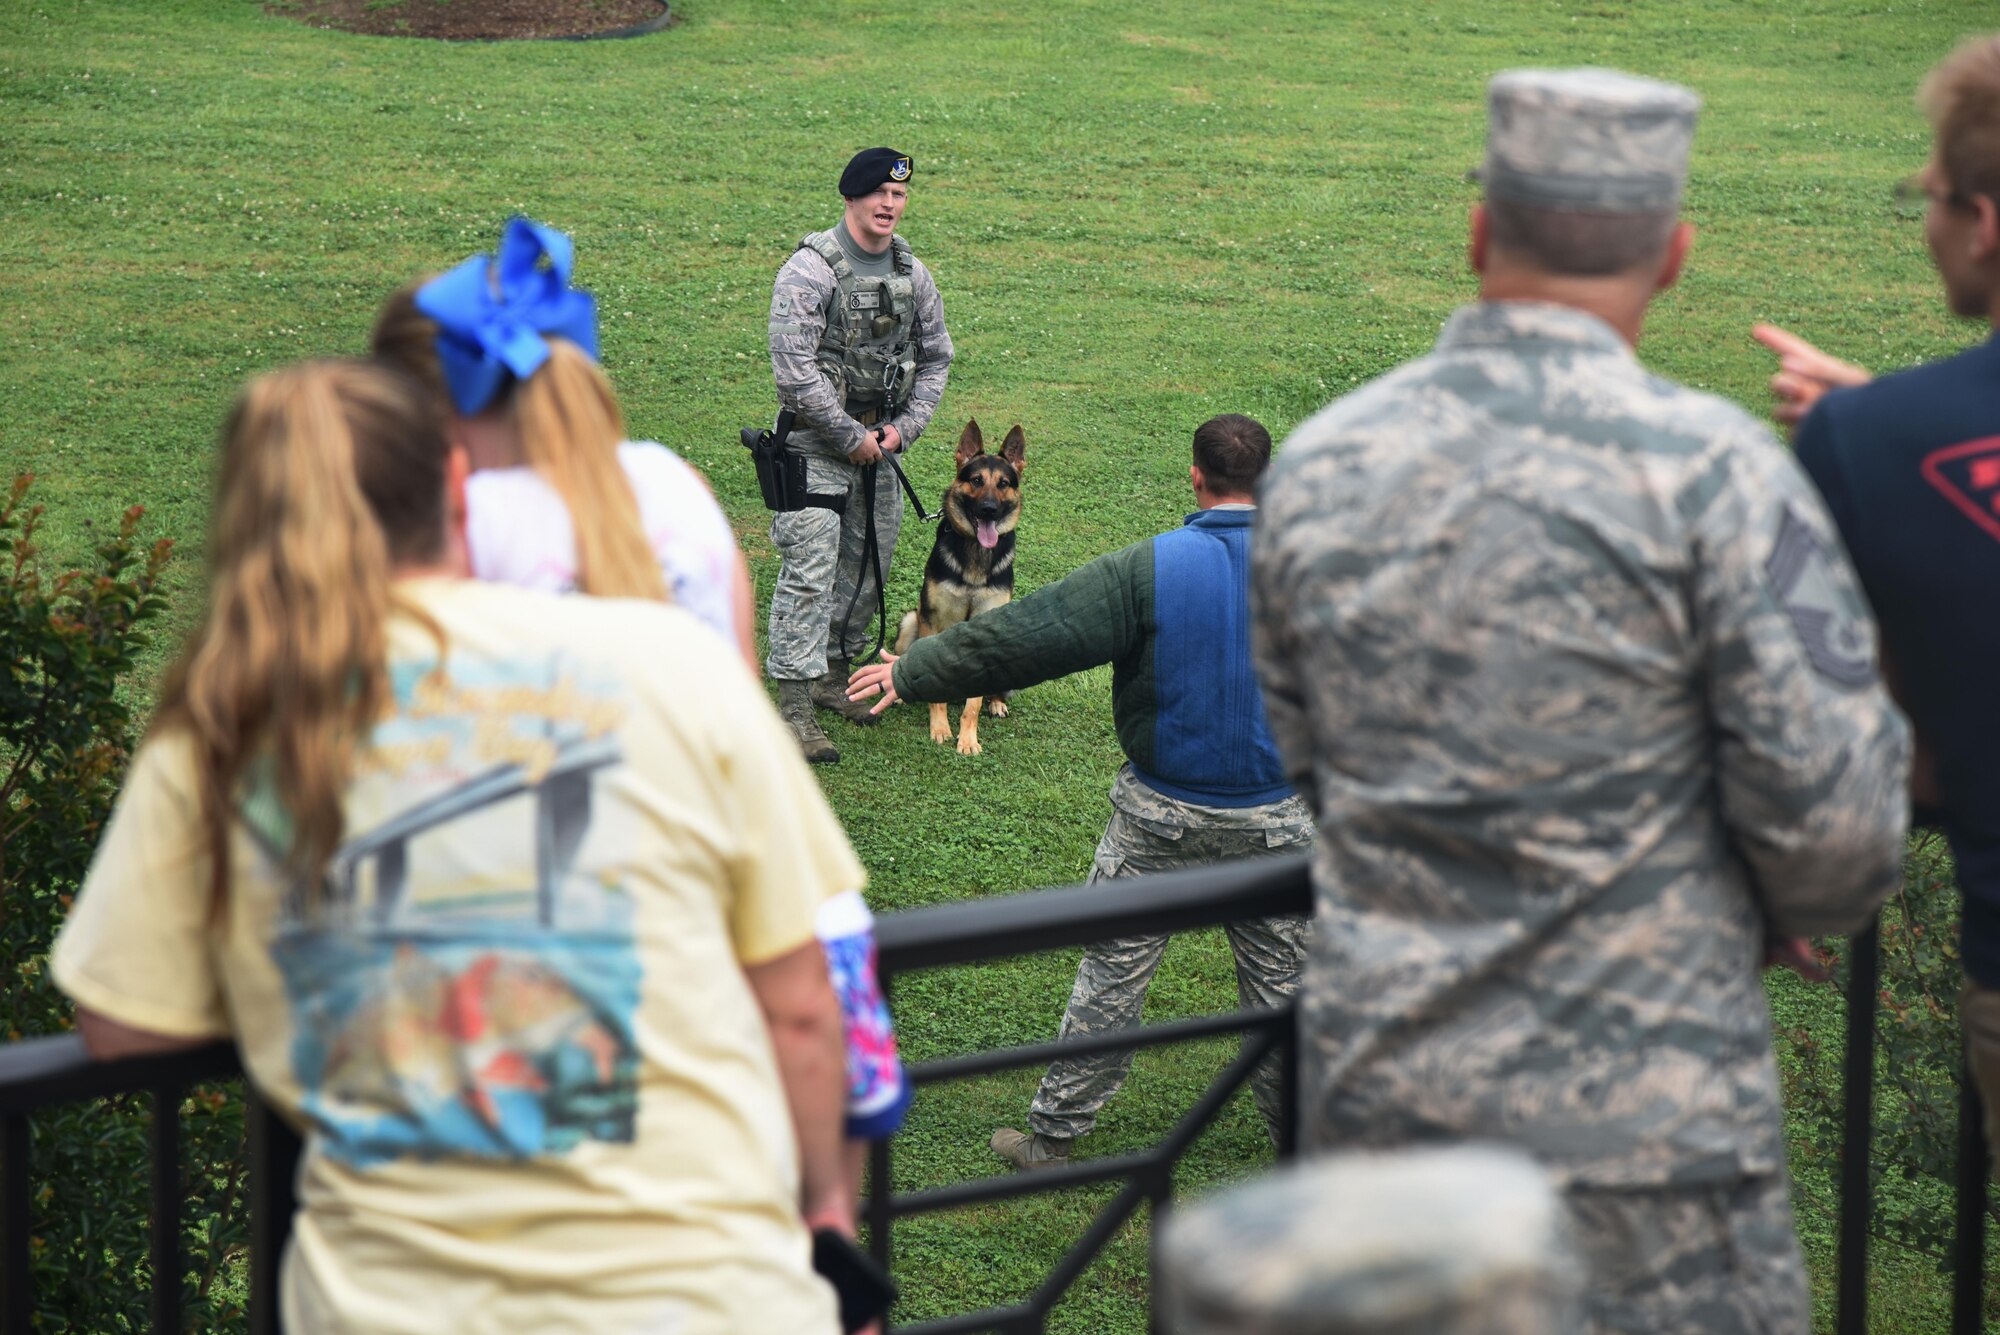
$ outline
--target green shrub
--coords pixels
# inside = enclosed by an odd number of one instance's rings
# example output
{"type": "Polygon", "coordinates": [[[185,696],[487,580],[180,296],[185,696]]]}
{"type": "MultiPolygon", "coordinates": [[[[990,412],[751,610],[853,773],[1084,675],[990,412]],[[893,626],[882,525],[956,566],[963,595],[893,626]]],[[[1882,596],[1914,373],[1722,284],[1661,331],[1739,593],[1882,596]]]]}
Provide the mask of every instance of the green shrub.
{"type": "MultiPolygon", "coordinates": [[[[107,819],[134,740],[127,681],[148,638],[143,628],[166,608],[160,580],[172,554],[170,542],[140,543],[141,506],[131,507],[85,567],[46,574],[36,535],[43,507],[26,505],[31,476],[23,473],[0,504],[0,731],[0,1019],[7,1040],[66,1032],[73,1024],[70,1005],[46,978],[46,956],[107,819]]],[[[42,1330],[107,1332],[148,1329],[147,1224],[150,1098],[138,1096],[52,1108],[35,1114],[31,1233],[37,1327],[42,1330]]],[[[183,1102],[184,1292],[187,1329],[206,1331],[241,1325],[241,1287],[230,1268],[247,1240],[241,1092],[234,1087],[194,1088],[183,1102]]]]}

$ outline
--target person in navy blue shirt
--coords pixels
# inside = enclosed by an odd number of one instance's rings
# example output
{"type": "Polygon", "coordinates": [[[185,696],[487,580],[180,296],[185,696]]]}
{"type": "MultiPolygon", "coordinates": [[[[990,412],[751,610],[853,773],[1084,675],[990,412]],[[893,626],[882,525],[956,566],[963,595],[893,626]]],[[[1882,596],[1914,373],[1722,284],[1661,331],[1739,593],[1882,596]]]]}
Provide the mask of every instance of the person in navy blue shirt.
{"type": "MultiPolygon", "coordinates": [[[[1876,613],[1890,684],[1916,729],[1918,746],[1912,786],[1920,820],[1941,825],[1954,855],[1964,899],[1961,952],[1967,978],[1960,999],[1969,1063],[1987,1110],[1987,1143],[2000,1143],[2000,892],[2000,590],[2000,334],[1952,358],[1876,379],[1778,330],[1761,328],[1756,335],[1784,358],[1774,383],[1781,418],[1802,416],[1795,441],[1799,461],[1821,490],[1876,613]]],[[[1919,99],[1936,133],[1932,159],[1915,182],[1926,198],[1924,233],[1952,313],[2000,329],[2000,35],[1968,41],[1930,73],[1919,99]]]]}

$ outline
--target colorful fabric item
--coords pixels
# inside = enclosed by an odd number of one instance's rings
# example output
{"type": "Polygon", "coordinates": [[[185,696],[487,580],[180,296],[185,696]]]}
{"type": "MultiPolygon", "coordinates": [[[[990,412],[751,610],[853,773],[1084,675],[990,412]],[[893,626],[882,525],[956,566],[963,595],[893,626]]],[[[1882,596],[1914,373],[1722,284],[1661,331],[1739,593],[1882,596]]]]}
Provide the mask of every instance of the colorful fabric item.
{"type": "Polygon", "coordinates": [[[846,1132],[850,1139],[885,1139],[901,1127],[913,1094],[899,1057],[892,1020],[877,978],[873,919],[858,890],[825,901],[817,916],[816,933],[827,956],[830,974],[842,1011],[848,1081],[846,1132]]]}

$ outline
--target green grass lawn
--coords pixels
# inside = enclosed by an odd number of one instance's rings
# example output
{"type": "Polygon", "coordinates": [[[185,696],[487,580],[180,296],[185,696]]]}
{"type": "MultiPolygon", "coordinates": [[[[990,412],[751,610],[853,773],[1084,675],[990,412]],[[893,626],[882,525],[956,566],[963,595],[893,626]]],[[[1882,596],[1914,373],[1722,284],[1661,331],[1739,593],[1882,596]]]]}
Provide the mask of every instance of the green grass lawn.
{"type": "MultiPolygon", "coordinates": [[[[1774,318],[1870,366],[1902,365],[1970,342],[1937,302],[1918,227],[1891,211],[1889,187],[1921,164],[1929,135],[1910,98],[1922,71],[1993,12],[1972,2],[1853,0],[1510,0],[1506,2],[1029,0],[1003,6],[920,5],[907,0],[688,0],[673,31],[633,42],[451,46],[308,31],[243,0],[8,0],[0,25],[0,473],[32,468],[59,548],[73,551],[135,500],[183,547],[172,628],[193,618],[216,425],[243,376],[301,356],[360,350],[373,310],[392,285],[491,245],[505,216],[520,209],[571,231],[603,316],[603,354],[637,434],[664,440],[709,471],[767,591],[776,567],[737,429],[772,414],[764,328],[771,276],[801,234],[834,221],[838,170],[855,148],[889,142],[918,167],[905,232],[937,274],[960,355],[938,423],[910,458],[918,487],[941,492],[959,425],[1025,425],[1029,461],[1018,573],[1027,589],[1179,520],[1191,427],[1216,411],[1247,411],[1281,434],[1328,399],[1426,348],[1443,316],[1472,292],[1462,242],[1488,74],[1511,65],[1599,63],[1684,81],[1706,97],[1687,210],[1702,232],[1686,280],[1659,304],[1642,356],[1661,372],[1758,405],[1769,370],[1747,327],[1774,318]]],[[[837,732],[846,759],[821,775],[888,909],[1076,881],[1086,873],[1116,761],[1104,672],[1026,691],[970,761],[928,743],[921,711],[902,709],[872,733],[837,732]]],[[[1075,1232],[1101,1191],[917,1222],[898,1245],[912,1317],[1021,1296],[1075,1232]]],[[[904,1043],[917,1058],[1050,1036],[1076,959],[1066,954],[909,980],[898,994],[904,1043]]],[[[902,1144],[906,1186],[990,1172],[986,1136],[1022,1115],[1034,1078],[1028,1073],[925,1094],[902,1144]]],[[[1088,1152],[1134,1147],[1159,1134],[1223,1058],[1212,1046],[1144,1057],[1088,1152]]],[[[1057,1330],[1143,1329],[1144,1230],[1130,1228],[1062,1310],[1057,1330]]],[[[1176,942],[1150,1001],[1154,1018],[1213,1010],[1233,999],[1226,947],[1210,932],[1176,942]]],[[[1883,1255],[1877,1330],[1936,1330],[1945,1290],[1926,1262],[1883,1255]]],[[[1267,1158],[1247,1098],[1240,1097],[1186,1168],[1189,1188],[1255,1173],[1267,1158]]],[[[1826,1292],[1831,1208],[1814,1180],[1801,1183],[1802,1227],[1826,1292]]],[[[893,609],[913,605],[926,538],[912,523],[893,578],[893,609]]],[[[1780,988],[1779,1001],[1838,1020],[1825,995],[1780,988]]]]}

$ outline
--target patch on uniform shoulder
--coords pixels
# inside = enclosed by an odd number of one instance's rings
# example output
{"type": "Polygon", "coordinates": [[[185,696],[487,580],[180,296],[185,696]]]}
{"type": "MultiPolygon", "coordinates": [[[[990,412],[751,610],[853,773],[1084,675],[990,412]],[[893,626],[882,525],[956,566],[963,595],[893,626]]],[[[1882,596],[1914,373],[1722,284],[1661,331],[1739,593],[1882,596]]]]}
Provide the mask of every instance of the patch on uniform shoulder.
{"type": "Polygon", "coordinates": [[[1776,543],[1766,566],[1766,575],[1788,615],[1816,672],[1842,685],[1858,688],[1877,680],[1869,628],[1860,608],[1835,577],[1833,552],[1791,506],[1785,506],[1776,543]]]}
{"type": "Polygon", "coordinates": [[[1941,449],[1925,457],[1921,465],[1922,474],[1928,483],[1992,538],[2000,538],[2000,484],[2000,437],[1986,437],[1941,449]]]}
{"type": "Polygon", "coordinates": [[[911,160],[907,157],[899,157],[891,166],[889,172],[889,179],[898,182],[907,181],[911,174],[911,160]]]}

